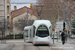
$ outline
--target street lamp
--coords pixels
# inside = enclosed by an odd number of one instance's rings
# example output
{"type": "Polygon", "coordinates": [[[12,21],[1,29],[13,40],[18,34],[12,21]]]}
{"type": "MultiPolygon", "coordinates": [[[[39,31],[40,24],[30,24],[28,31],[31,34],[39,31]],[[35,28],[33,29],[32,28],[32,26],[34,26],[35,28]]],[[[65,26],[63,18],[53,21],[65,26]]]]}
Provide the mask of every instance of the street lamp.
{"type": "Polygon", "coordinates": [[[65,17],[66,19],[65,12],[65,0],[63,0],[63,31],[65,31],[65,17]]]}
{"type": "Polygon", "coordinates": [[[37,10],[38,16],[39,20],[40,18],[40,17],[42,10],[43,6],[42,5],[39,5],[35,6],[37,10]]]}
{"type": "Polygon", "coordinates": [[[27,9],[27,26],[29,25],[28,16],[29,11],[28,13],[28,7],[27,9]]]}

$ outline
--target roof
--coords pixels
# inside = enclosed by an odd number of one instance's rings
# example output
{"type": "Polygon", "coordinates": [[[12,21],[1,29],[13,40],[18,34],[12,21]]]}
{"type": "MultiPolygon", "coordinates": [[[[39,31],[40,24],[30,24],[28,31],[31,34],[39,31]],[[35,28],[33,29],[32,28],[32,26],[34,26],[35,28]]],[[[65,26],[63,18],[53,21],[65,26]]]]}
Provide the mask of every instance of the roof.
{"type": "Polygon", "coordinates": [[[42,24],[43,24],[49,27],[51,26],[51,22],[48,20],[35,20],[33,24],[36,28],[37,27],[42,24]]]}
{"type": "Polygon", "coordinates": [[[29,13],[33,15],[38,16],[38,15],[37,11],[34,10],[25,6],[26,7],[23,7],[19,9],[15,10],[11,12],[11,18],[15,17],[23,13],[27,12],[27,7],[29,12],[29,13]]]}

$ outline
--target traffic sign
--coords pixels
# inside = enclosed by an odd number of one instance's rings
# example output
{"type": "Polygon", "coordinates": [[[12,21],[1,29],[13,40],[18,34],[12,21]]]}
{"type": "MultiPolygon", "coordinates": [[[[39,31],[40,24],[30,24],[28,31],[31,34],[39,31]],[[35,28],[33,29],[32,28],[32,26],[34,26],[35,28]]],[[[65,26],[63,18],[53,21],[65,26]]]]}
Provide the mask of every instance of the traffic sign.
{"type": "Polygon", "coordinates": [[[56,22],[56,31],[60,31],[63,30],[63,22],[56,22]]]}
{"type": "Polygon", "coordinates": [[[31,2],[30,7],[31,8],[32,8],[33,4],[31,2]]]}

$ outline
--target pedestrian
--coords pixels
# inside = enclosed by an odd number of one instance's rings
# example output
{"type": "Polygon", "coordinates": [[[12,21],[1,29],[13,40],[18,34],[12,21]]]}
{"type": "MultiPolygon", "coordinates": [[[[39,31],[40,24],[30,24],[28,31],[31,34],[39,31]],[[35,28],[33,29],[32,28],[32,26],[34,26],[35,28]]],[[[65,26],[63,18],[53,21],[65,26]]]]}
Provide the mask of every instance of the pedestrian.
{"type": "Polygon", "coordinates": [[[68,35],[67,30],[64,31],[65,35],[65,42],[67,42],[67,33],[68,35]]]}
{"type": "Polygon", "coordinates": [[[65,33],[64,30],[61,34],[61,39],[63,46],[65,42],[65,33]]]}

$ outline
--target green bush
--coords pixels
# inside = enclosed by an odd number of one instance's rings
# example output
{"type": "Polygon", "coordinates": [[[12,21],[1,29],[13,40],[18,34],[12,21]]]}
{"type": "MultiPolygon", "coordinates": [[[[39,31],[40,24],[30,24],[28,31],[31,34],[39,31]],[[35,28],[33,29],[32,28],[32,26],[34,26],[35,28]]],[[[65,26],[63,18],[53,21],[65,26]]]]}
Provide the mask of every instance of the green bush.
{"type": "MultiPolygon", "coordinates": [[[[20,34],[15,34],[15,39],[23,39],[23,33],[18,33],[20,34]]],[[[13,39],[14,38],[14,34],[9,34],[11,35],[7,35],[6,38],[7,39],[13,39]]]]}

